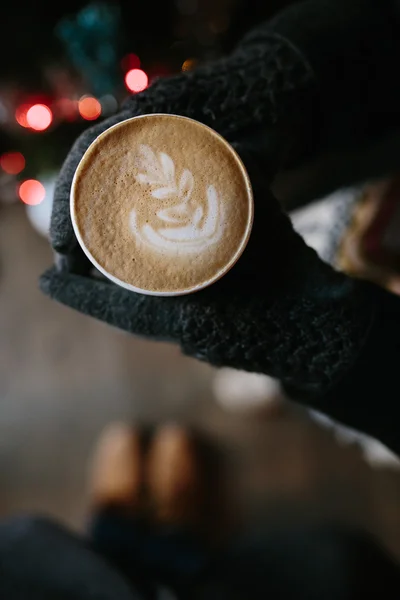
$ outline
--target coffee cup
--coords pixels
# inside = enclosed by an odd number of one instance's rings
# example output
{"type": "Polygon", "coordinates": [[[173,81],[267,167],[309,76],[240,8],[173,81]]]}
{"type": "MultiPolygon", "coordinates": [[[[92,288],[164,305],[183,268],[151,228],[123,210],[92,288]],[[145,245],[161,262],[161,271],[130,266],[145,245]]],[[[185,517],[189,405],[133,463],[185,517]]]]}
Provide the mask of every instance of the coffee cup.
{"type": "Polygon", "coordinates": [[[249,239],[253,221],[253,198],[250,180],[241,159],[227,141],[212,129],[192,119],[176,115],[150,114],[131,118],[112,126],[95,139],[83,156],[76,170],[71,188],[70,205],[72,223],[78,242],[89,259],[102,274],[116,284],[131,291],[155,296],[174,296],[192,293],[211,285],[225,275],[235,264],[243,252],[249,239]]]}

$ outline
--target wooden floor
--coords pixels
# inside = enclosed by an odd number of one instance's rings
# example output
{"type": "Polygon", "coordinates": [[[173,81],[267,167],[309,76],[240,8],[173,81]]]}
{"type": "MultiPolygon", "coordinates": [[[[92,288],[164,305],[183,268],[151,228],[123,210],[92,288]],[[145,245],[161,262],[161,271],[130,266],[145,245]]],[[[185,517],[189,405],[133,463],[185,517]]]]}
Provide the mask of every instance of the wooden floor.
{"type": "Polygon", "coordinates": [[[25,508],[39,508],[76,523],[82,513],[83,500],[80,492],[84,479],[86,459],[96,436],[105,424],[114,419],[162,419],[168,417],[207,419],[207,412],[216,410],[209,398],[209,383],[212,370],[205,365],[181,356],[177,348],[170,345],[153,343],[134,338],[81,315],[51,301],[39,292],[37,282],[39,274],[52,263],[51,253],[46,241],[33,230],[22,207],[14,205],[0,211],[0,509],[2,513],[25,508]]]}

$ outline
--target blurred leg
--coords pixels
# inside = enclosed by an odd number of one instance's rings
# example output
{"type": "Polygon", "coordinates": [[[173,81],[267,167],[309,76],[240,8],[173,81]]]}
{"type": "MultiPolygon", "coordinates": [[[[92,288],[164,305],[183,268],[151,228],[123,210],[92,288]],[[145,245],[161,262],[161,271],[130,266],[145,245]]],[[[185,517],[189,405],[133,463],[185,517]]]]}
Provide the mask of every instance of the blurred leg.
{"type": "Polygon", "coordinates": [[[89,535],[95,548],[135,582],[148,579],[180,588],[203,569],[207,558],[203,546],[197,536],[202,509],[203,485],[200,462],[194,438],[184,428],[170,425],[159,428],[153,436],[146,452],[140,430],[121,425],[113,425],[104,432],[95,450],[90,481],[90,492],[92,512],[89,528],[89,535]]]}

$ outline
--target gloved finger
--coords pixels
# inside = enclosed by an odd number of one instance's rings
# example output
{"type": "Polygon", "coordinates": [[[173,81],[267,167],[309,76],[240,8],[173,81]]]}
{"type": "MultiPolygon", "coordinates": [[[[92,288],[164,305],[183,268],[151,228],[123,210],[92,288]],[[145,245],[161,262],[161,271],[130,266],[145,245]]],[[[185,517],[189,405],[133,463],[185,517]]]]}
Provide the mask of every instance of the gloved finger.
{"type": "Polygon", "coordinates": [[[73,274],[60,272],[54,267],[43,274],[40,280],[40,287],[45,294],[58,301],[81,312],[129,332],[159,340],[173,341],[179,338],[179,333],[181,306],[180,299],[175,297],[157,297],[134,293],[109,282],[83,277],[73,274]]]}
{"type": "Polygon", "coordinates": [[[271,182],[277,170],[279,158],[272,155],[259,143],[257,134],[232,144],[245,166],[251,182],[255,205],[255,213],[252,234],[244,255],[246,259],[245,268],[247,272],[251,267],[250,262],[254,261],[259,265],[260,260],[270,259],[269,252],[273,250],[274,260],[270,262],[268,272],[272,273],[275,265],[282,271],[285,263],[291,260],[296,251],[304,250],[305,243],[299,234],[295,233],[290,219],[271,190],[271,182]]]}
{"type": "Polygon", "coordinates": [[[54,253],[54,264],[59,272],[69,273],[73,273],[78,275],[87,276],[93,271],[93,265],[79,245],[73,251],[66,255],[62,254],[54,253]]]}
{"type": "Polygon", "coordinates": [[[34,517],[19,517],[6,520],[0,524],[0,597],[5,599],[20,600],[92,600],[99,597],[105,600],[142,600],[142,595],[134,590],[111,566],[91,550],[80,540],[57,525],[46,520],[34,517]]]}
{"type": "Polygon", "coordinates": [[[272,128],[266,129],[262,127],[255,131],[247,132],[246,136],[242,136],[235,140],[230,142],[232,146],[239,155],[245,165],[253,185],[253,177],[261,178],[261,182],[266,189],[268,189],[273,179],[281,167],[284,153],[281,146],[283,142],[278,137],[278,132],[272,128]]]}
{"type": "Polygon", "coordinates": [[[50,227],[50,238],[53,249],[62,254],[73,253],[78,244],[74,234],[70,214],[70,191],[75,171],[83,155],[92,142],[106,129],[130,116],[125,110],[101,122],[85,131],[76,141],[67,158],[60,172],[55,190],[53,208],[50,227]]]}

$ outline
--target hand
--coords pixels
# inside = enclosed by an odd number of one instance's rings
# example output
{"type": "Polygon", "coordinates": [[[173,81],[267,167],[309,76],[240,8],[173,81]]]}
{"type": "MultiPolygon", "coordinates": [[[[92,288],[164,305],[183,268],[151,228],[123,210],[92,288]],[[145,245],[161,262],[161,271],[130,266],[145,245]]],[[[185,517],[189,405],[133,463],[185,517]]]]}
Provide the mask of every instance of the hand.
{"type": "Polygon", "coordinates": [[[268,185],[278,166],[286,155],[286,149],[298,143],[299,124],[312,107],[313,77],[308,63],[294,47],[267,29],[251,38],[228,58],[174,78],[159,81],[143,93],[131,98],[120,114],[86,132],[76,143],[62,170],[56,191],[51,230],[52,246],[58,254],[57,265],[40,279],[43,291],[60,302],[135,334],[172,341],[179,344],[185,353],[212,363],[267,373],[309,396],[321,394],[335,384],[356,358],[372,319],[373,302],[362,285],[334,271],[319,260],[294,231],[288,218],[271,195],[268,185]],[[73,175],[80,158],[94,138],[111,125],[132,116],[150,112],[176,113],[195,118],[211,126],[227,138],[236,148],[246,165],[253,185],[256,206],[255,223],[250,241],[240,261],[222,280],[203,291],[179,298],[160,298],[137,295],[90,276],[91,267],[81,251],[73,234],[69,213],[69,193],[73,175]]]}
{"type": "Polygon", "coordinates": [[[66,256],[79,262],[80,269],[87,269],[84,276],[67,264],[62,268],[54,268],[42,276],[41,287],[50,296],[78,310],[135,334],[178,343],[186,354],[205,360],[215,365],[222,365],[266,373],[307,392],[319,391],[331,385],[353,359],[363,341],[371,316],[369,303],[365,301],[363,286],[334,271],[321,261],[294,231],[289,220],[269,191],[256,157],[242,144],[236,144],[251,177],[255,198],[255,221],[250,241],[241,259],[233,269],[218,282],[201,292],[176,298],[160,298],[132,293],[108,282],[91,277],[86,259],[80,259],[76,249],[66,256]]]}

